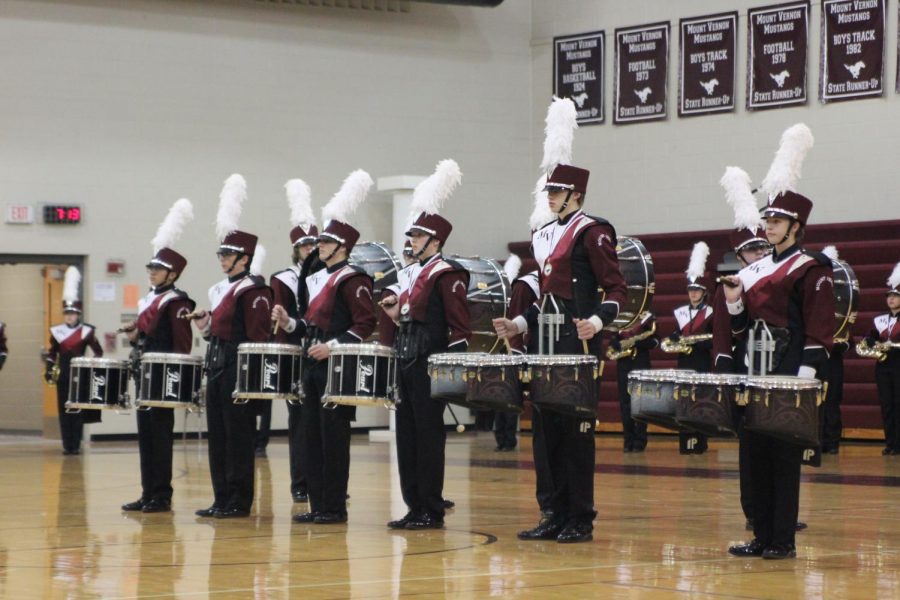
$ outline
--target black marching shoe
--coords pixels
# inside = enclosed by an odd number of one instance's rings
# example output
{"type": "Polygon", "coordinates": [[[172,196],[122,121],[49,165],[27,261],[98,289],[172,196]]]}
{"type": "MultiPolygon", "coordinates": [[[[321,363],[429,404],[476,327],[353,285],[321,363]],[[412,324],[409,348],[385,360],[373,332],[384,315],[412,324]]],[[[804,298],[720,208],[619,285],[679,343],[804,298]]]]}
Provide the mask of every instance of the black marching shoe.
{"type": "Polygon", "coordinates": [[[126,503],[121,506],[121,510],[126,511],[141,511],[146,503],[146,501],[142,498],[132,502],[126,503]]]}
{"type": "Polygon", "coordinates": [[[436,529],[440,529],[444,528],[444,523],[443,518],[433,516],[427,513],[423,513],[408,521],[406,525],[406,529],[411,530],[436,529]]]}
{"type": "Polygon", "coordinates": [[[399,519],[390,521],[387,523],[387,527],[394,530],[405,529],[407,524],[414,519],[417,518],[417,514],[410,510],[405,516],[399,519]]]}
{"type": "Polygon", "coordinates": [[[311,523],[315,522],[316,518],[320,513],[309,511],[311,512],[297,514],[292,516],[292,522],[297,523],[311,523]]]}
{"type": "Polygon", "coordinates": [[[734,556],[743,557],[758,557],[762,556],[765,549],[764,546],[758,539],[754,539],[747,543],[729,547],[728,553],[734,556]]]}
{"type": "Polygon", "coordinates": [[[214,517],[218,519],[241,518],[245,517],[249,517],[250,511],[235,507],[230,507],[225,509],[219,510],[215,512],[214,517]]]}
{"type": "Polygon", "coordinates": [[[563,529],[563,524],[550,518],[542,518],[541,522],[534,528],[527,530],[520,531],[517,535],[518,539],[527,541],[542,540],[556,540],[563,529]]]}
{"type": "Polygon", "coordinates": [[[307,492],[302,491],[292,492],[292,498],[294,503],[307,503],[309,499],[307,492]]]}
{"type": "Polygon", "coordinates": [[[214,505],[204,509],[200,509],[195,511],[195,515],[201,517],[214,517],[221,509],[214,505]]]}
{"type": "Polygon", "coordinates": [[[763,559],[774,560],[778,560],[796,557],[796,551],[793,545],[774,544],[764,549],[762,556],[763,559]]]}
{"type": "Polygon", "coordinates": [[[808,526],[805,522],[799,521],[797,521],[795,525],[795,531],[800,531],[804,530],[808,528],[808,526]]]}
{"type": "Polygon", "coordinates": [[[167,512],[171,511],[171,504],[167,501],[156,499],[152,499],[143,504],[142,511],[144,513],[150,513],[167,512]]]}
{"type": "Polygon", "coordinates": [[[447,510],[455,508],[455,502],[451,500],[445,499],[442,500],[443,507],[446,511],[447,510]]]}
{"type": "Polygon", "coordinates": [[[347,516],[346,512],[319,512],[314,517],[313,522],[317,524],[339,524],[347,522],[347,516]]]}
{"type": "Polygon", "coordinates": [[[593,527],[591,523],[579,522],[572,522],[563,529],[556,538],[558,543],[579,543],[593,540],[592,533],[593,527]]]}

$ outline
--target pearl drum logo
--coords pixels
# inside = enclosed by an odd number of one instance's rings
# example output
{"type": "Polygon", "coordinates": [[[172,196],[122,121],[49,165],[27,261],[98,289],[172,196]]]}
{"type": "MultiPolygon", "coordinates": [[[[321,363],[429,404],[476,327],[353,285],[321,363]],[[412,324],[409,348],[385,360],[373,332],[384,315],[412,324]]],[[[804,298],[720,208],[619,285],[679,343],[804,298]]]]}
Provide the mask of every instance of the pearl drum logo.
{"type": "Polygon", "coordinates": [[[278,370],[278,363],[272,360],[264,359],[264,367],[263,390],[269,390],[276,391],[276,387],[278,370]]]}
{"type": "Polygon", "coordinates": [[[177,370],[166,369],[165,388],[165,397],[177,399],[179,397],[180,387],[180,372],[177,370]]]}
{"type": "Polygon", "coordinates": [[[360,361],[358,364],[357,373],[357,390],[371,393],[370,383],[366,381],[371,378],[374,372],[374,367],[370,364],[364,364],[360,361]]]}
{"type": "Polygon", "coordinates": [[[106,383],[106,378],[104,375],[92,374],[90,393],[91,401],[103,401],[104,399],[106,383]]]}

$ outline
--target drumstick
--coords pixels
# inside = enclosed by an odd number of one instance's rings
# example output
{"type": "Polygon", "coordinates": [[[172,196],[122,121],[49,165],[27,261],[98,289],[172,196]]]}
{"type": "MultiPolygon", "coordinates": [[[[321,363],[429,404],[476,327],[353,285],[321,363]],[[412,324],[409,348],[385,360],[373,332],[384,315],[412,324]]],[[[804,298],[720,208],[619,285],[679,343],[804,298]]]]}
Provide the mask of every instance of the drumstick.
{"type": "Polygon", "coordinates": [[[279,322],[276,318],[274,321],[273,319],[274,325],[272,335],[277,335],[279,328],[279,322]]]}
{"type": "Polygon", "coordinates": [[[507,354],[512,354],[512,351],[511,346],[507,337],[504,337],[503,339],[507,354]]]}
{"type": "Polygon", "coordinates": [[[181,316],[182,319],[194,320],[199,319],[205,317],[207,313],[202,314],[195,312],[191,312],[181,316]]]}
{"type": "Polygon", "coordinates": [[[588,341],[586,340],[582,340],[584,354],[589,354],[590,352],[589,353],[588,341]]]}

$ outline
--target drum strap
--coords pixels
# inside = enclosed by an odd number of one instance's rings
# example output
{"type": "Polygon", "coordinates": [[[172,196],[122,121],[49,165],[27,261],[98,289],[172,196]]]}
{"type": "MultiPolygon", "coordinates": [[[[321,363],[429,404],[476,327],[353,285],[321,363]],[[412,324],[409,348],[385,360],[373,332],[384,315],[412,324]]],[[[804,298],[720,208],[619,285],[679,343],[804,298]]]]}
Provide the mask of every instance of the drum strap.
{"type": "Polygon", "coordinates": [[[428,332],[424,325],[411,320],[405,320],[400,323],[399,330],[395,340],[395,350],[399,361],[401,361],[401,368],[408,368],[417,358],[427,355],[428,351],[428,332]]]}
{"type": "Polygon", "coordinates": [[[760,319],[756,321],[747,333],[747,357],[746,362],[749,375],[769,375],[776,371],[787,353],[791,337],[789,329],[771,325],[760,319]]]}

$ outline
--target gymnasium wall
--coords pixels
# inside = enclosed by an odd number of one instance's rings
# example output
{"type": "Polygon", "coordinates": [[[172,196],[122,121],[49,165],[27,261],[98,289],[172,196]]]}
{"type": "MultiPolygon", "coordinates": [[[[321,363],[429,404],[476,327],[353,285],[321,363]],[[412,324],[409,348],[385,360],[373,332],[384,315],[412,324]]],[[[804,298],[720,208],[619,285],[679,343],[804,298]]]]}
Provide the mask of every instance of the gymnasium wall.
{"type": "Polygon", "coordinates": [[[575,133],[574,162],[593,171],[587,201],[587,211],[609,218],[621,233],[639,233],[719,229],[728,227],[733,219],[718,182],[727,165],[738,165],[746,170],[757,184],[763,179],[783,130],[795,122],[806,122],[817,140],[806,161],[799,190],[816,202],[811,221],[817,223],[894,219],[900,215],[894,177],[897,141],[900,136],[900,97],[894,92],[897,62],[897,2],[887,2],[885,97],[824,105],[818,102],[820,2],[812,2],[810,18],[807,106],[749,112],[744,108],[747,44],[747,9],[779,3],[760,0],[645,0],[624,2],[613,0],[570,0],[563,2],[532,1],[532,106],[533,150],[539,158],[542,141],[540,133],[552,90],[552,37],[602,30],[606,31],[606,124],[584,126],[575,133]],[[685,118],[677,117],[678,71],[678,19],[738,10],[737,110],[733,113],[685,118]],[[668,82],[668,120],[616,126],[611,125],[615,29],[663,21],[671,22],[668,82]]]}

